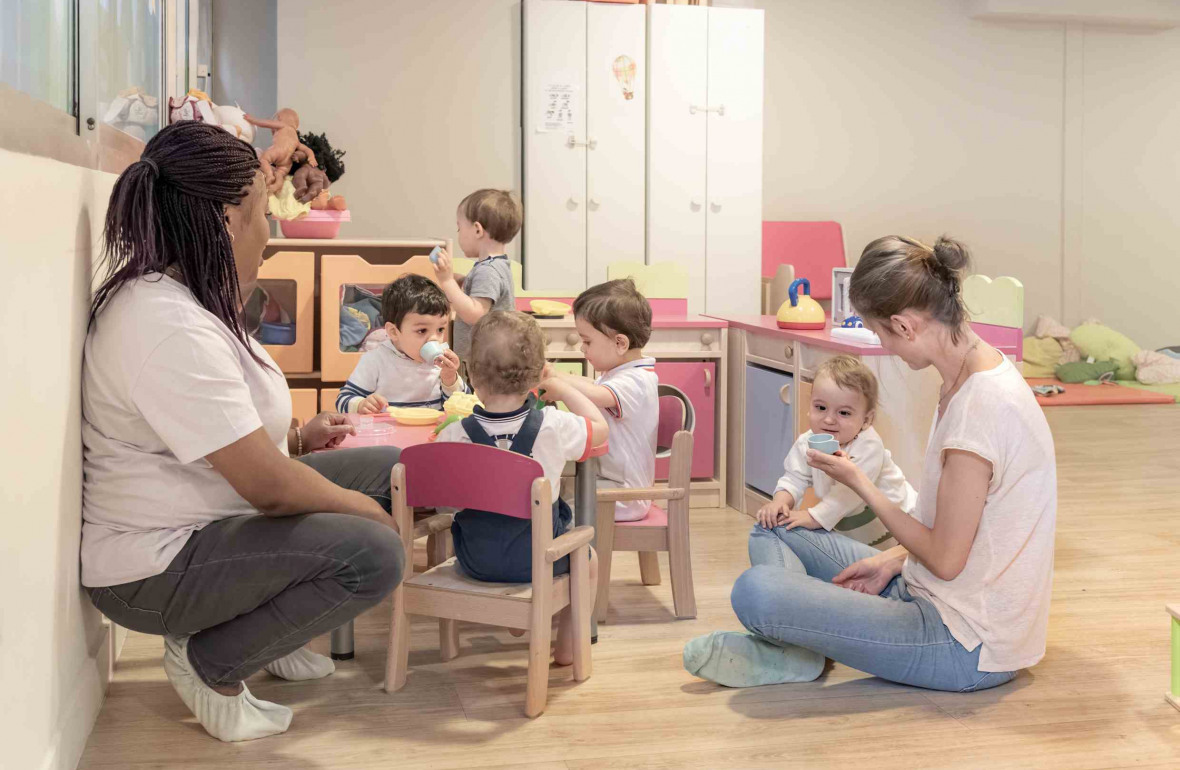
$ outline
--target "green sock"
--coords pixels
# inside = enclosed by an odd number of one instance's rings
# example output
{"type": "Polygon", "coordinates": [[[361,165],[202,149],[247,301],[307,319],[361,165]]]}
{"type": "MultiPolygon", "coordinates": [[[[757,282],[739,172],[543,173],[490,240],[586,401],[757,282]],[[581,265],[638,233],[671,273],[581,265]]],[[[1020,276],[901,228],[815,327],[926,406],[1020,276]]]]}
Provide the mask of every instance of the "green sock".
{"type": "Polygon", "coordinates": [[[696,676],[730,687],[747,687],[774,684],[814,681],[822,672],[825,664],[824,655],[793,645],[781,646],[744,632],[724,632],[718,631],[690,640],[685,646],[683,656],[685,669],[696,676]]]}

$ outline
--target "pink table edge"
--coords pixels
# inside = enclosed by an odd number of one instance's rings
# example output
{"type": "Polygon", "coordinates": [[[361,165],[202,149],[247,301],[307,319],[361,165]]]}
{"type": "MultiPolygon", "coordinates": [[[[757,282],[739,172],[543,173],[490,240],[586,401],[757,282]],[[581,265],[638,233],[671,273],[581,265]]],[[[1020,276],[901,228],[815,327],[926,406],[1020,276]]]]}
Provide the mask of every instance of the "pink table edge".
{"type": "MultiPolygon", "coordinates": [[[[739,315],[735,316],[716,316],[733,327],[749,331],[773,333],[783,339],[815,344],[825,348],[855,355],[891,355],[882,346],[831,337],[831,322],[821,330],[782,329],[778,327],[774,316],[764,315],[739,315]]],[[[1006,355],[1014,356],[1017,361],[1023,361],[1023,329],[972,322],[972,329],[983,339],[1006,355]]]]}

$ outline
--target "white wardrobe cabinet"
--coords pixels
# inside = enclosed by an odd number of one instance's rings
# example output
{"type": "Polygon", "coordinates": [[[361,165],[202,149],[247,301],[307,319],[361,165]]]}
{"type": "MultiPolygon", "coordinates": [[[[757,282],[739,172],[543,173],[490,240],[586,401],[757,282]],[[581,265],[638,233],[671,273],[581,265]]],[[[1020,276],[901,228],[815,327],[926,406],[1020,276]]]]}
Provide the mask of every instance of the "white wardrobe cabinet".
{"type": "Polygon", "coordinates": [[[608,263],[622,260],[645,261],[645,142],[646,74],[645,6],[588,3],[565,0],[525,0],[523,4],[523,119],[524,167],[523,199],[525,215],[523,248],[524,284],[527,289],[581,289],[606,279],[608,263]]]}
{"type": "Polygon", "coordinates": [[[764,15],[762,10],[659,5],[648,6],[649,88],[648,96],[647,263],[674,261],[687,265],[690,279],[689,312],[750,313],[759,307],[761,255],[763,54],[764,15]]]}

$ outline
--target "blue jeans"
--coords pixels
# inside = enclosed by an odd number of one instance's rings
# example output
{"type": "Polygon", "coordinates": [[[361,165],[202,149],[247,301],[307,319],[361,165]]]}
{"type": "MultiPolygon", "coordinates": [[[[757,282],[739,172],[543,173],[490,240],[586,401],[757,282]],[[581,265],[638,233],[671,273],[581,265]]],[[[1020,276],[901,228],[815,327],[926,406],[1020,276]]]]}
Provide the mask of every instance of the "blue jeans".
{"type": "Polygon", "coordinates": [[[937,690],[967,692],[986,689],[1011,681],[1016,672],[989,673],[977,670],[981,646],[970,652],[954,639],[933,604],[910,593],[902,576],[895,577],[877,597],[833,585],[830,580],[853,562],[880,553],[875,549],[837,533],[799,528],[789,531],[780,526],[770,531],[756,524],[749,538],[750,568],[737,579],[730,599],[738,619],[753,633],[774,642],[799,645],[851,667],[891,681],[937,690]]]}

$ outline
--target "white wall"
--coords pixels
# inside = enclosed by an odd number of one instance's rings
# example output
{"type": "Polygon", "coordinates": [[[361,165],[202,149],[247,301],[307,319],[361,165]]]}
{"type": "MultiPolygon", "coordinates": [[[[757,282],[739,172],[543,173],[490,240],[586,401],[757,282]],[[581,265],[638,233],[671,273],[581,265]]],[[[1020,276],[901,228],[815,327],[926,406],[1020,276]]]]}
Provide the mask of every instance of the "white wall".
{"type": "MultiPolygon", "coordinates": [[[[898,232],[930,240],[946,232],[971,246],[979,273],[1018,276],[1026,286],[1026,323],[1045,312],[1071,325],[1095,315],[1147,347],[1180,343],[1170,296],[1180,281],[1180,260],[1172,257],[1180,237],[1180,30],[1148,32],[1060,23],[1007,23],[973,20],[967,3],[944,0],[841,0],[713,0],[716,4],[766,9],[764,219],[841,221],[850,264],[873,237],[898,232]]],[[[449,0],[445,2],[354,0],[347,15],[310,0],[285,0],[278,24],[279,99],[349,152],[350,171],[335,188],[349,197],[354,218],[346,233],[358,237],[451,234],[454,205],[477,186],[519,187],[519,2],[515,0],[449,0]]]]}
{"type": "Polygon", "coordinates": [[[1173,296],[1180,283],[1180,191],[1180,30],[1152,31],[1058,23],[1005,23],[971,20],[966,3],[925,0],[814,2],[807,0],[714,0],[717,5],[765,8],[767,29],[764,182],[764,217],[768,220],[830,219],[842,222],[850,265],[868,241],[890,232],[932,239],[944,232],[964,240],[974,251],[978,273],[1018,276],[1026,286],[1026,324],[1045,312],[1073,325],[1095,315],[1147,348],[1180,343],[1173,296]]]}
{"type": "Polygon", "coordinates": [[[90,295],[90,277],[107,202],[115,176],[0,149],[0,169],[9,183],[0,187],[0,211],[15,212],[0,231],[0,253],[7,279],[0,283],[0,332],[6,372],[0,388],[6,408],[4,441],[0,443],[0,497],[5,533],[0,538],[0,585],[5,586],[0,631],[0,767],[16,769],[74,768],[99,710],[107,680],[107,635],[98,613],[84,597],[78,580],[81,519],[81,455],[80,374],[90,295]]]}
{"type": "Polygon", "coordinates": [[[1077,296],[1072,321],[1095,316],[1123,332],[1143,346],[1152,348],[1180,344],[1180,165],[1180,29],[1152,34],[1138,34],[1086,27],[1080,53],[1084,75],[1079,98],[1082,118],[1079,166],[1080,212],[1069,224],[1080,234],[1076,256],[1067,277],[1067,296],[1077,296]]]}
{"type": "Polygon", "coordinates": [[[353,222],[343,226],[341,237],[451,236],[455,231],[455,209],[465,195],[483,186],[520,190],[519,88],[520,84],[520,0],[351,0],[346,14],[333,4],[308,0],[284,0],[278,23],[278,102],[299,112],[303,127],[328,134],[334,146],[346,150],[346,174],[332,189],[348,197],[353,222]]]}
{"type": "MultiPolygon", "coordinates": [[[[247,113],[269,119],[277,110],[277,46],[276,42],[277,0],[212,0],[211,69],[213,75],[211,97],[216,104],[239,104],[247,113]]],[[[270,131],[258,130],[254,144],[263,147],[270,146],[270,131]]]]}

